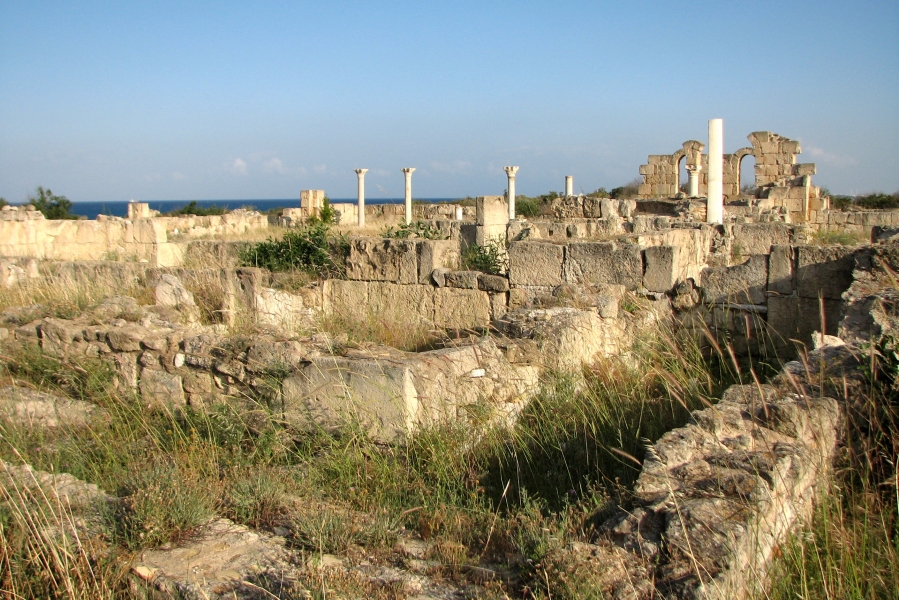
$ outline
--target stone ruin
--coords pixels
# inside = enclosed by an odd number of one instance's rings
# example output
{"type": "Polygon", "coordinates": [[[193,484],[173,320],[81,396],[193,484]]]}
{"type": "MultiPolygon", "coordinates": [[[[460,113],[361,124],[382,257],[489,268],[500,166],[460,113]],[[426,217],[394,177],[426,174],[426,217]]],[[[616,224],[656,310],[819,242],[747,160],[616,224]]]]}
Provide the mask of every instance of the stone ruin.
{"type": "MultiPolygon", "coordinates": [[[[159,217],[139,202],[130,206],[128,219],[52,222],[29,208],[0,210],[0,286],[16,286],[41,277],[86,274],[116,279],[123,289],[137,280],[151,285],[155,304],[139,306],[133,298],[114,297],[72,320],[40,316],[23,306],[0,313],[0,337],[7,343],[37,343],[51,356],[86,355],[110,361],[122,386],[135,390],[150,407],[205,406],[225,400],[245,411],[256,410],[247,399],[265,397],[285,424],[338,431],[351,413],[375,440],[398,444],[430,424],[459,421],[473,405],[488,403],[495,427],[513,424],[547,371],[574,370],[601,357],[626,356],[638,336],[662,322],[707,346],[726,343],[736,356],[794,356],[854,366],[837,335],[854,344],[883,323],[866,289],[882,264],[899,266],[893,244],[885,243],[856,247],[810,245],[810,233],[827,228],[848,229],[877,240],[899,225],[899,211],[832,212],[811,181],[815,166],[796,164],[797,142],[759,131],[748,136],[753,146],[724,157],[723,190],[732,200],[739,196],[740,160],[750,153],[756,157],[756,192],[747,203],[726,205],[723,224],[706,224],[699,199],[708,189],[705,145],[692,140],[672,155],[650,156],[637,200],[565,195],[543,206],[543,217],[513,220],[515,168],[510,168],[508,196],[481,196],[474,206],[362,206],[363,215],[393,224],[411,215],[427,219],[443,239],[394,239],[350,235],[344,278],[319,281],[293,291],[278,287],[279,275],[237,265],[239,243],[199,238],[303,222],[322,208],[323,190],[304,190],[300,207],[270,220],[256,213],[238,211],[219,217],[159,217]],[[345,312],[399,313],[407,324],[470,334],[471,341],[419,353],[385,348],[347,349],[339,337],[313,333],[320,318],[345,312]],[[221,290],[217,325],[201,325],[195,298],[182,283],[201,272],[221,290]],[[465,249],[495,243],[507,250],[499,275],[462,269],[465,249]],[[228,326],[249,320],[262,331],[238,343],[228,338],[228,326]],[[690,197],[679,198],[679,160],[691,174],[690,197]],[[277,390],[265,378],[272,370],[287,373],[277,390]]],[[[609,597],[732,598],[760,585],[778,544],[809,515],[836,450],[840,406],[831,399],[784,395],[765,385],[730,388],[718,405],[693,414],[692,422],[665,435],[654,445],[635,488],[636,510],[608,518],[596,543],[567,546],[582,568],[601,573],[609,597]],[[688,549],[703,568],[700,574],[672,548],[688,549]]],[[[160,589],[211,595],[217,584],[191,584],[177,575],[171,550],[144,552],[133,572],[160,589]]],[[[278,563],[286,551],[276,538],[217,520],[199,539],[200,546],[224,535],[278,563]]],[[[32,398],[6,406],[12,418],[49,419],[48,398],[32,398]]],[[[225,567],[245,573],[253,566],[236,556],[231,563],[210,559],[209,582],[225,567]]],[[[359,221],[359,205],[336,206],[345,225],[359,221]]],[[[801,363],[787,363],[780,379],[802,379],[801,363]]]]}
{"type": "MultiPolygon", "coordinates": [[[[763,209],[780,209],[787,214],[790,223],[821,223],[819,212],[829,209],[829,199],[820,196],[820,188],[812,185],[811,178],[816,172],[815,163],[797,164],[796,155],[802,153],[798,142],[771,132],[763,131],[748,134],[751,147],[742,148],[732,154],[723,154],[722,189],[725,199],[752,198],[763,209]],[[754,190],[749,196],[743,194],[740,186],[742,159],[747,156],[755,157],[754,190]]],[[[644,181],[638,188],[639,199],[664,198],[705,197],[708,192],[709,155],[703,154],[706,145],[694,139],[684,143],[682,148],[669,155],[649,155],[647,164],[641,166],[639,171],[644,181]],[[680,182],[680,162],[684,162],[690,182],[680,182]],[[687,183],[689,187],[685,193],[681,188],[687,183]]]]}

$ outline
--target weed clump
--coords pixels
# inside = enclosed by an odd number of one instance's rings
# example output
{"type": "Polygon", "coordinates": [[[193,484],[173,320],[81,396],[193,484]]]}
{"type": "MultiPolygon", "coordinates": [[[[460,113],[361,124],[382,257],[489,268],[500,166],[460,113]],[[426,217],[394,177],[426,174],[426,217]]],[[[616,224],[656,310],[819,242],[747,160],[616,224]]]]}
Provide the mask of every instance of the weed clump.
{"type": "Polygon", "coordinates": [[[490,274],[501,275],[507,272],[508,268],[508,251],[505,243],[500,239],[491,239],[486,241],[483,245],[474,244],[467,247],[463,253],[461,260],[463,269],[475,270],[490,274]]]}

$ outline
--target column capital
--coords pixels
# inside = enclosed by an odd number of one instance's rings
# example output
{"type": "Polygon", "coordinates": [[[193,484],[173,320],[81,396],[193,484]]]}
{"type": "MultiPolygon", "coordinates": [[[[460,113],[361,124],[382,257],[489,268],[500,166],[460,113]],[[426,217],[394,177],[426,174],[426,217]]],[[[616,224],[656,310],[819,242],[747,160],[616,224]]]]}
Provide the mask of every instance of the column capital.
{"type": "Polygon", "coordinates": [[[689,172],[699,172],[702,170],[702,166],[699,164],[686,164],[685,166],[685,170],[689,172]]]}
{"type": "Polygon", "coordinates": [[[416,168],[402,168],[401,171],[406,174],[410,174],[416,170],[416,168]]]}
{"type": "Polygon", "coordinates": [[[504,169],[506,173],[509,177],[514,177],[516,174],[519,168],[518,166],[505,166],[504,169]]]}
{"type": "Polygon", "coordinates": [[[368,169],[356,169],[354,170],[357,175],[361,177],[365,175],[366,172],[367,174],[368,169]]]}

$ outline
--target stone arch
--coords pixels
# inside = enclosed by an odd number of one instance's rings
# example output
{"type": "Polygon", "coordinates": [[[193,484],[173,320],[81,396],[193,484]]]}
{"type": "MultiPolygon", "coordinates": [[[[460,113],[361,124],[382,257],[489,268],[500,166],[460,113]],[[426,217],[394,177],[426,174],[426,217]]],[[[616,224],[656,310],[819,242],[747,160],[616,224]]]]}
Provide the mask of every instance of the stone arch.
{"type": "Polygon", "coordinates": [[[685,148],[681,148],[672,154],[672,160],[674,167],[674,193],[677,194],[680,190],[680,186],[682,183],[680,179],[680,162],[685,158],[687,153],[685,148]]]}
{"type": "Polygon", "coordinates": [[[759,160],[757,155],[753,148],[746,147],[738,150],[733,154],[734,158],[736,170],[737,191],[738,195],[742,193],[742,182],[743,168],[742,164],[743,160],[746,156],[752,156],[755,162],[754,170],[752,180],[754,186],[757,186],[757,175],[759,160]]]}

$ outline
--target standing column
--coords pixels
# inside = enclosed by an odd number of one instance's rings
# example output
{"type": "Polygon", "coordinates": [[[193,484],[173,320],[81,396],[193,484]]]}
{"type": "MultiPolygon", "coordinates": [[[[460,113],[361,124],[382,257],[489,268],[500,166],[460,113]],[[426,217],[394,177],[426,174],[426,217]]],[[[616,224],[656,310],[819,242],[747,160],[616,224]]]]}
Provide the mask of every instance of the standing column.
{"type": "Polygon", "coordinates": [[[709,165],[707,204],[707,223],[721,224],[723,220],[723,119],[710,119],[709,124],[708,167],[709,165]]]}
{"type": "Polygon", "coordinates": [[[701,165],[695,165],[687,164],[685,167],[689,175],[688,196],[694,198],[699,196],[699,174],[701,170],[701,165]]]}
{"type": "Polygon", "coordinates": [[[504,169],[508,177],[508,200],[509,220],[515,220],[516,216],[515,209],[515,179],[517,171],[520,168],[517,166],[506,166],[504,169]]]}
{"type": "Polygon", "coordinates": [[[405,222],[408,226],[412,220],[412,197],[411,178],[412,174],[415,170],[415,168],[403,168],[402,171],[405,177],[405,222]]]}
{"type": "Polygon", "coordinates": [[[368,169],[356,169],[355,172],[358,177],[358,195],[357,208],[358,212],[357,219],[357,223],[359,227],[363,227],[365,224],[365,205],[364,182],[364,177],[368,169]]]}
{"type": "Polygon", "coordinates": [[[568,197],[573,196],[573,176],[567,175],[565,178],[565,196],[568,197]]]}

